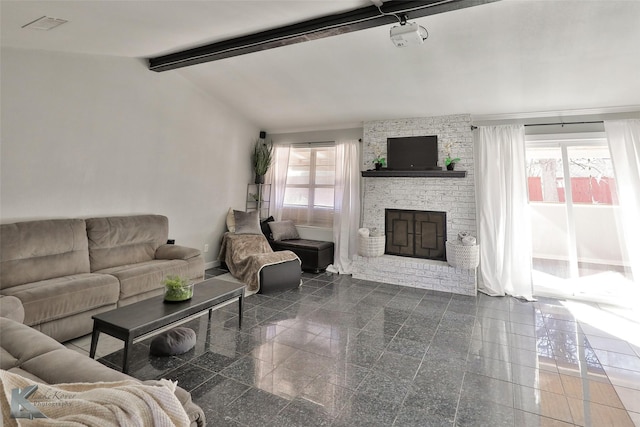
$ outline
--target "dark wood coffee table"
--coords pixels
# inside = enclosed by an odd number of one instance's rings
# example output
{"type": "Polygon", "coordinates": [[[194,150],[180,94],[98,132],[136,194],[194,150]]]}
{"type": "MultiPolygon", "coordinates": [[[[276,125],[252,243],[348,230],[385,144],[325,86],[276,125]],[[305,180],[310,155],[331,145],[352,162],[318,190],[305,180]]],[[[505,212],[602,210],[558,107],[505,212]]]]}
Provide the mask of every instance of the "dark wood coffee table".
{"type": "Polygon", "coordinates": [[[237,298],[239,306],[239,329],[242,325],[243,303],[245,285],[213,278],[194,285],[194,296],[188,301],[176,303],[164,303],[164,296],[153,297],[136,303],[92,316],[94,321],[90,351],[90,357],[94,358],[100,332],[104,333],[124,341],[124,350],[122,372],[127,373],[128,369],[128,352],[133,343],[147,338],[170,328],[186,322],[202,315],[208,310],[210,321],[213,309],[222,304],[237,298]]]}

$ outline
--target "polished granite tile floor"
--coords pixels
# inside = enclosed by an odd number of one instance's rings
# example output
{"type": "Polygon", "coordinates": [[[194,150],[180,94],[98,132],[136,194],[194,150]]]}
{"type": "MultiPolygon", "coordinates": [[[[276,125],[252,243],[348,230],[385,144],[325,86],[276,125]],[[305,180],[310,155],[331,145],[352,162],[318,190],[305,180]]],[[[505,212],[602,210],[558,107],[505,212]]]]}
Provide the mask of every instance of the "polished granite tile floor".
{"type": "MultiPolygon", "coordinates": [[[[619,313],[603,311],[600,307],[549,299],[527,302],[508,297],[465,296],[353,279],[349,276],[305,274],[300,289],[266,295],[247,296],[242,329],[237,326],[236,303],[216,310],[210,323],[205,315],[184,325],[197,331],[197,346],[186,354],[173,357],[149,357],[149,340],[134,344],[130,374],[140,379],[170,378],[192,393],[193,400],[204,409],[209,425],[222,426],[635,426],[640,426],[640,369],[639,324],[619,313]]],[[[117,368],[121,365],[122,350],[111,352],[122,345],[102,335],[98,351],[101,363],[117,368]]],[[[79,351],[86,351],[89,340],[85,337],[66,344],[79,351]]],[[[227,272],[219,269],[210,269],[207,277],[227,272]]]]}

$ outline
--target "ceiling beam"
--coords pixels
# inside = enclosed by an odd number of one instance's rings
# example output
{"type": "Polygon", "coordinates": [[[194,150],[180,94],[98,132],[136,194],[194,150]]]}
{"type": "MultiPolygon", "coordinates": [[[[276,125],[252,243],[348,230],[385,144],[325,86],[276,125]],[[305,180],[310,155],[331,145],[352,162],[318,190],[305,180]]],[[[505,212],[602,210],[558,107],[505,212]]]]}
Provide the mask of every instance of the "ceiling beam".
{"type": "Polygon", "coordinates": [[[381,14],[377,7],[373,5],[346,12],[330,15],[252,34],[238,37],[148,59],[150,70],[160,72],[269,49],[333,36],[384,25],[398,23],[398,19],[391,14],[405,15],[409,20],[493,2],[499,0],[443,0],[409,1],[393,0],[383,4],[382,10],[386,15],[381,14]]]}

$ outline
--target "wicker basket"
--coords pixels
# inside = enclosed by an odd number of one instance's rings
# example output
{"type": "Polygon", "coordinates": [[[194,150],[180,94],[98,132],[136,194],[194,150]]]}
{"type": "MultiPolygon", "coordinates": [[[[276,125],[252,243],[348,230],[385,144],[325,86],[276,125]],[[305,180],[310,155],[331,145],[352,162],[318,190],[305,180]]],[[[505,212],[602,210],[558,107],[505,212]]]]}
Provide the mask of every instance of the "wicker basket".
{"type": "Polygon", "coordinates": [[[469,269],[474,269],[478,267],[479,263],[479,249],[478,245],[466,246],[462,245],[462,243],[458,241],[446,241],[446,248],[447,262],[452,266],[456,268],[469,269]]]}
{"type": "Polygon", "coordinates": [[[358,255],[365,257],[374,257],[383,256],[385,249],[385,236],[375,236],[377,237],[359,235],[359,246],[358,255]]]}

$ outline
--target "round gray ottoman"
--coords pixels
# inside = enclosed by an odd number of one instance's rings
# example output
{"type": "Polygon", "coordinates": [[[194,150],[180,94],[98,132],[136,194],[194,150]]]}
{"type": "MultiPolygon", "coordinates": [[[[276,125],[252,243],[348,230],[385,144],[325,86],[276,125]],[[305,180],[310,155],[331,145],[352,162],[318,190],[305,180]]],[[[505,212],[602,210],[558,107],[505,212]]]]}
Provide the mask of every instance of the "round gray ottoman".
{"type": "Polygon", "coordinates": [[[196,340],[196,334],[192,329],[183,327],[178,327],[164,332],[158,335],[151,341],[150,348],[150,354],[156,356],[168,356],[182,354],[188,351],[195,346],[196,340]]]}

